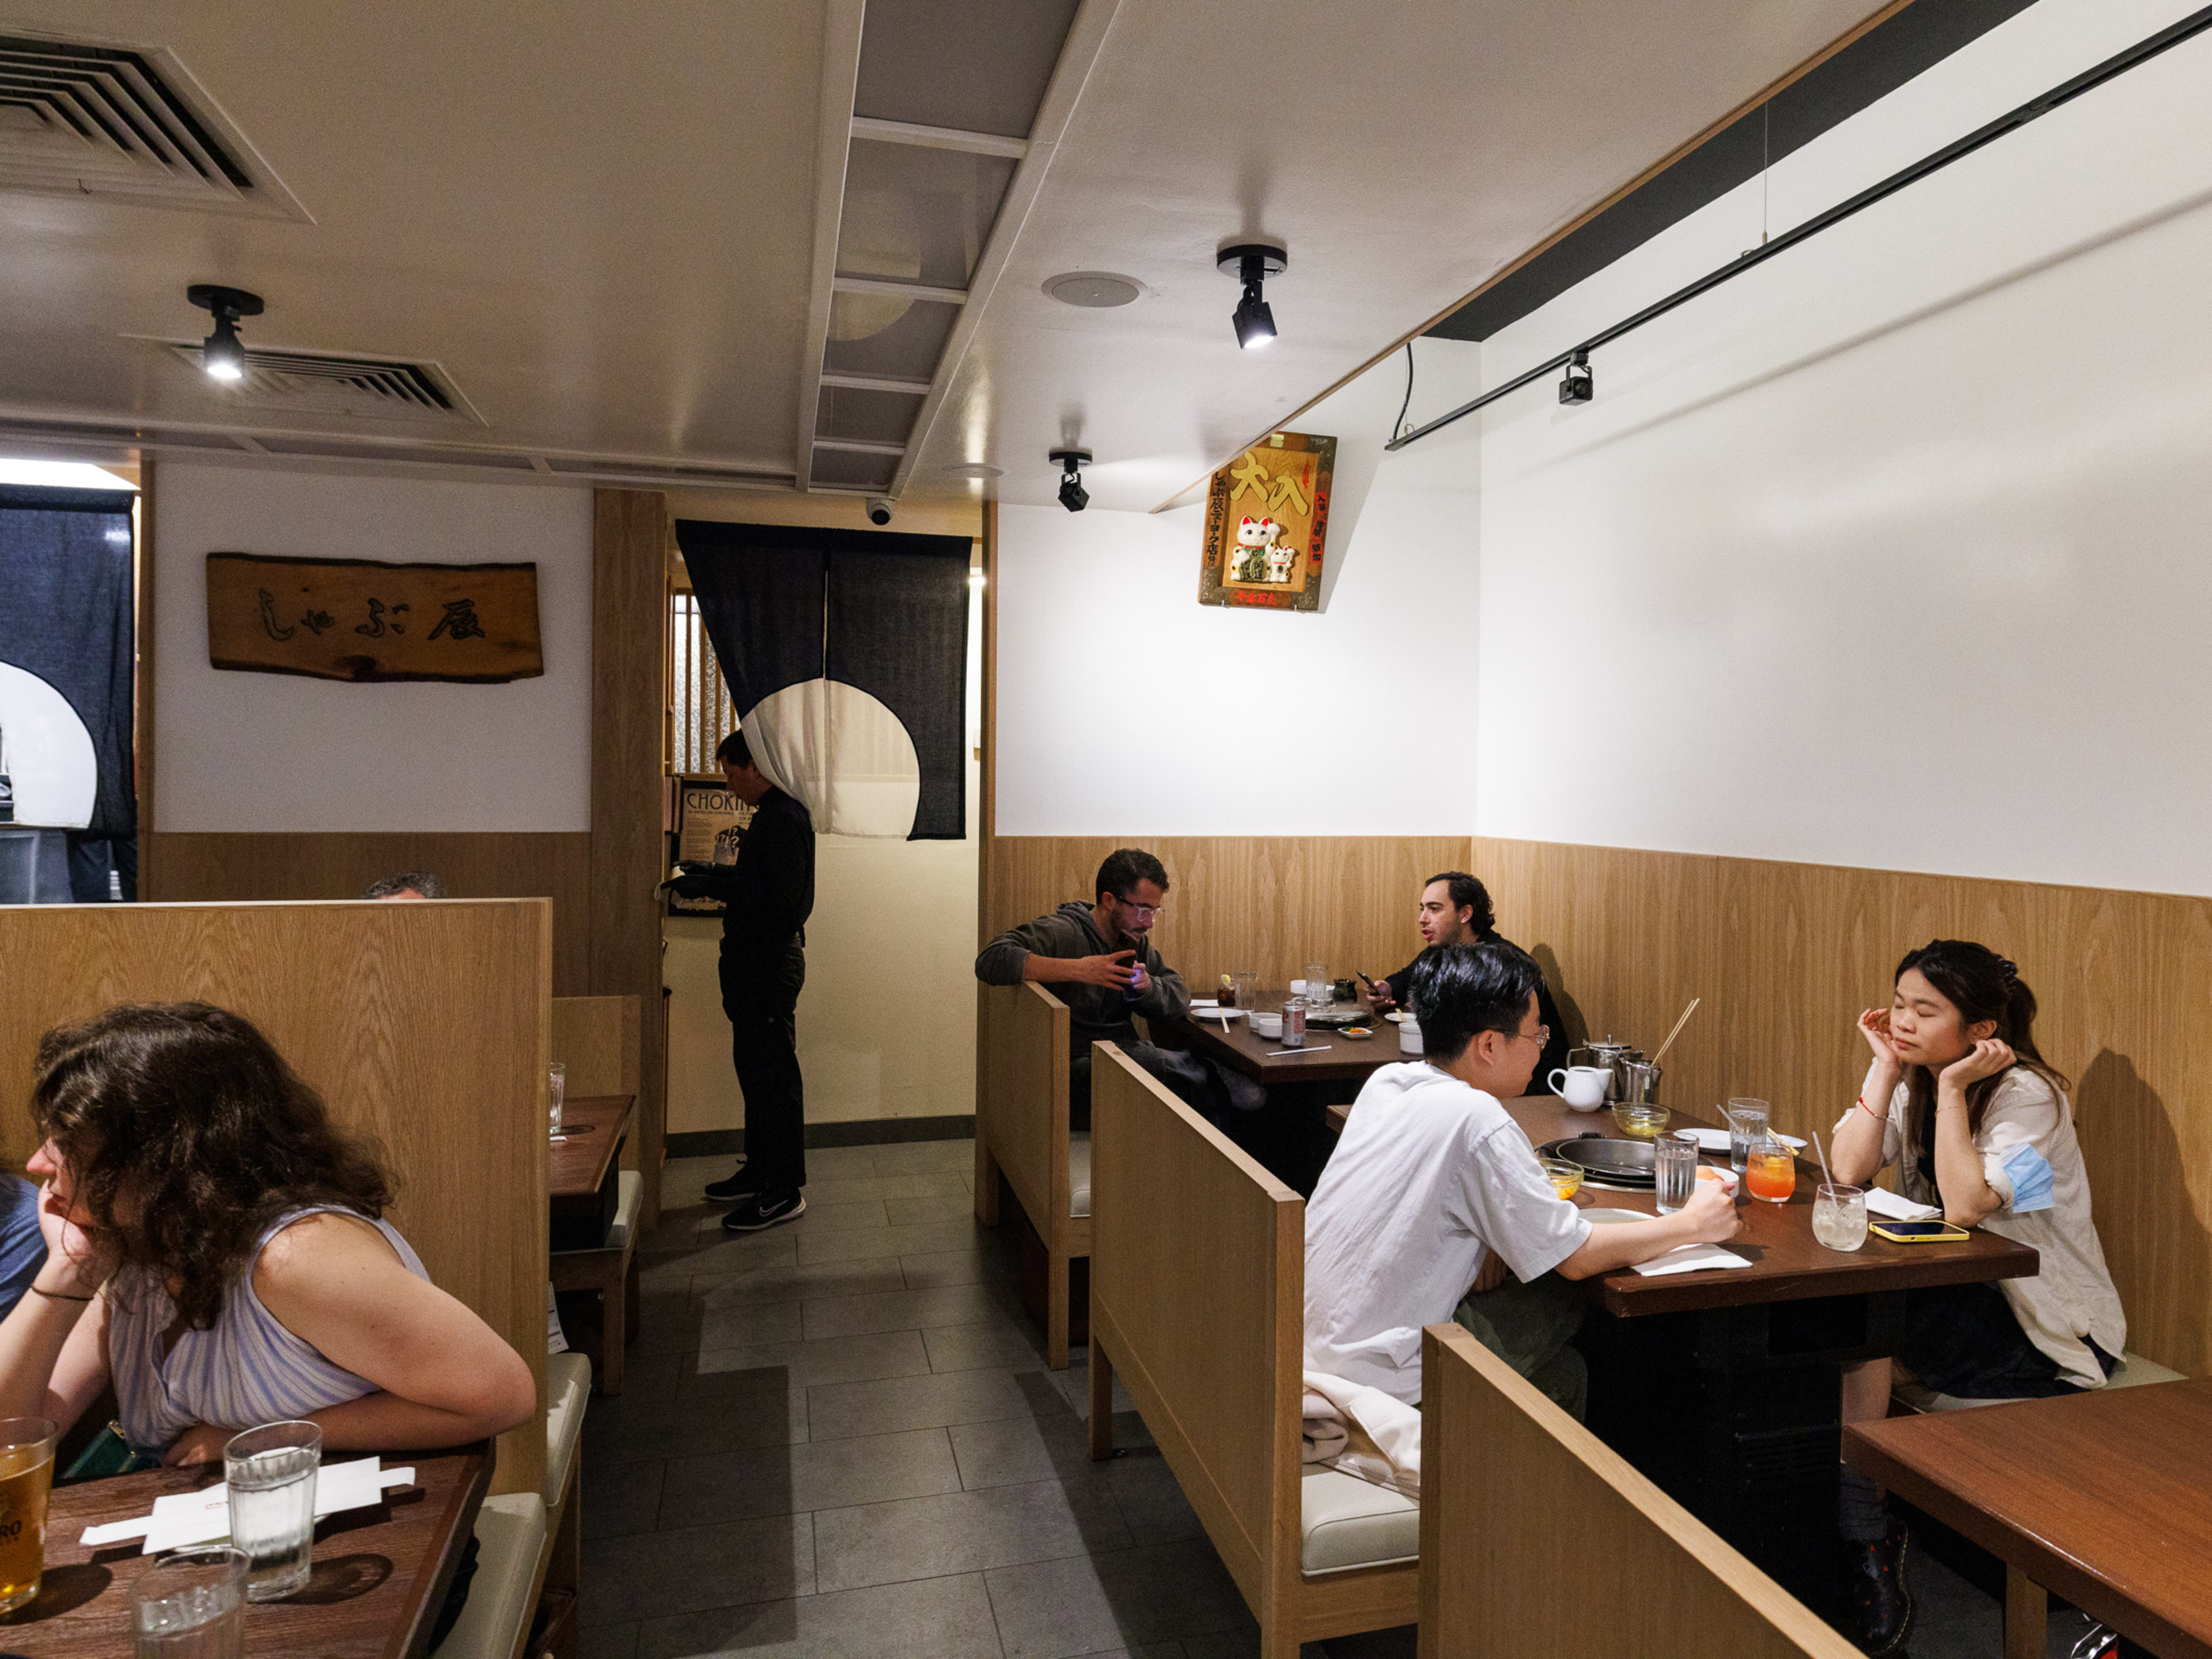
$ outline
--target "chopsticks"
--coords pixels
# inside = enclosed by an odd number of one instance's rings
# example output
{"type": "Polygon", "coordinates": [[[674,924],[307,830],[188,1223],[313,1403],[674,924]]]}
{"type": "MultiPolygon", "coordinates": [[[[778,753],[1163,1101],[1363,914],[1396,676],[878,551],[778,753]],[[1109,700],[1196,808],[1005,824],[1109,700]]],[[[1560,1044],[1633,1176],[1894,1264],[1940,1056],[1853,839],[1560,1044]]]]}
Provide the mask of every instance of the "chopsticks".
{"type": "Polygon", "coordinates": [[[1652,1056],[1650,1063],[1656,1066],[1701,1001],[1701,997],[1694,995],[1690,1004],[1686,1007],[1665,1040],[1652,1056]]]}

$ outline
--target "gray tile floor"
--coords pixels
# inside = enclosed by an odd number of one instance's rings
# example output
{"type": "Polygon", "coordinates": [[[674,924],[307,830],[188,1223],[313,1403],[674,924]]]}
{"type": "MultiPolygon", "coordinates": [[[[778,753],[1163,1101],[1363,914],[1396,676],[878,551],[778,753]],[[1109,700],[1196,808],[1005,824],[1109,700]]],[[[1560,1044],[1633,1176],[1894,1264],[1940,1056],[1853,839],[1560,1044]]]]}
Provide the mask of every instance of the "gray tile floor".
{"type": "MultiPolygon", "coordinates": [[[[1115,1437],[1128,1455],[1099,1465],[1087,1457],[1085,1370],[1046,1371],[1038,1334],[1012,1294],[1007,1238],[972,1221],[972,1142],[962,1140],[811,1151],[807,1212],[796,1224],[732,1240],[701,1191],[731,1160],[674,1160],[666,1168],[664,1224],[641,1242],[642,1322],[621,1398],[592,1400],[584,1435],[585,1552],[580,1659],[667,1659],[715,1654],[840,1659],[1060,1659],[1127,1654],[1148,1659],[1237,1659],[1257,1651],[1257,1628],[1138,1418],[1120,1401],[1115,1437]]],[[[1996,1659],[2002,1648],[1995,1601],[1922,1554],[1911,1568],[1922,1616],[1911,1648],[1916,1659],[1996,1659]]],[[[1408,1628],[1308,1648],[1307,1659],[1413,1659],[1414,1633],[1408,1628]]],[[[2082,1626],[2071,1615],[2053,1620],[2051,1659],[2062,1659],[2082,1626]]]]}

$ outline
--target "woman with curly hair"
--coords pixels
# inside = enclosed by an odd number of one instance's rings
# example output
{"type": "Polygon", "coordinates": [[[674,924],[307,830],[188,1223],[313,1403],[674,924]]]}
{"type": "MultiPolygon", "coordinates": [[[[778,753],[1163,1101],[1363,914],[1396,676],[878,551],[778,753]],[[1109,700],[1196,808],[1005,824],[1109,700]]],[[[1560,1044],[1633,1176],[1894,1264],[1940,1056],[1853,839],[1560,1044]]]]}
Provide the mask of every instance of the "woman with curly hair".
{"type": "Polygon", "coordinates": [[[50,1258],[0,1329],[0,1414],[40,1415],[72,1425],[112,1382],[130,1446],[173,1465],[218,1461],[231,1435],[264,1422],[304,1418],[319,1424],[326,1449],[428,1449],[468,1443],[511,1429],[536,1409],[534,1382],[526,1363],[466,1306],[431,1284],[414,1251],[385,1218],[392,1182],[373,1149],[332,1122],[324,1103],[246,1019],[204,1004],[126,1005],[44,1036],[37,1060],[32,1110],[43,1142],[27,1170],[46,1184],[40,1213],[50,1258]]]}

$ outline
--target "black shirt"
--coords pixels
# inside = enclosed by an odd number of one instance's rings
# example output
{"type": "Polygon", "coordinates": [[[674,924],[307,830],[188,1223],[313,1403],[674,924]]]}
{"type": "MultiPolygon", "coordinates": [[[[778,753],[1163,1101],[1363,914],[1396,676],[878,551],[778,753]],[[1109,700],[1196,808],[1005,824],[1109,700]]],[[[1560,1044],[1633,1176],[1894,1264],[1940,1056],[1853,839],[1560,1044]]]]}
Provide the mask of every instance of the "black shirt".
{"type": "Polygon", "coordinates": [[[803,941],[803,929],[814,902],[815,836],[807,809],[773,786],[757,804],[742,837],[735,864],[679,878],[674,888],[685,897],[709,897],[725,902],[723,950],[725,956],[769,957],[803,941]]]}
{"type": "MultiPolygon", "coordinates": [[[[1553,1000],[1547,982],[1540,981],[1536,993],[1539,1022],[1548,1029],[1550,1035],[1528,1086],[1531,1095],[1550,1095],[1556,1092],[1548,1079],[1552,1070],[1565,1066],[1570,1048],[1565,1023],[1553,1000]]],[[[1398,1006],[1410,1011],[1413,963],[1410,963],[1385,980],[1398,1006]]],[[[1494,931],[1479,936],[1475,943],[1508,942],[1494,931]]]]}

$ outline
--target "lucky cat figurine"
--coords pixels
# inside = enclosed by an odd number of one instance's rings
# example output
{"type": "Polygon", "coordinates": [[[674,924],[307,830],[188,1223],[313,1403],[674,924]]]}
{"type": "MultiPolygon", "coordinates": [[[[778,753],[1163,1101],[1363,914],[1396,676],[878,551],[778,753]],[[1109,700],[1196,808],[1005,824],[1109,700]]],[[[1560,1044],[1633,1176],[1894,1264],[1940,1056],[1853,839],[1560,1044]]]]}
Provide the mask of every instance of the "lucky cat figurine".
{"type": "Polygon", "coordinates": [[[1256,582],[1283,582],[1288,580],[1296,550],[1278,544],[1283,528],[1270,517],[1255,519],[1246,515],[1241,520],[1237,534],[1237,550],[1231,573],[1236,580],[1256,582]]]}

